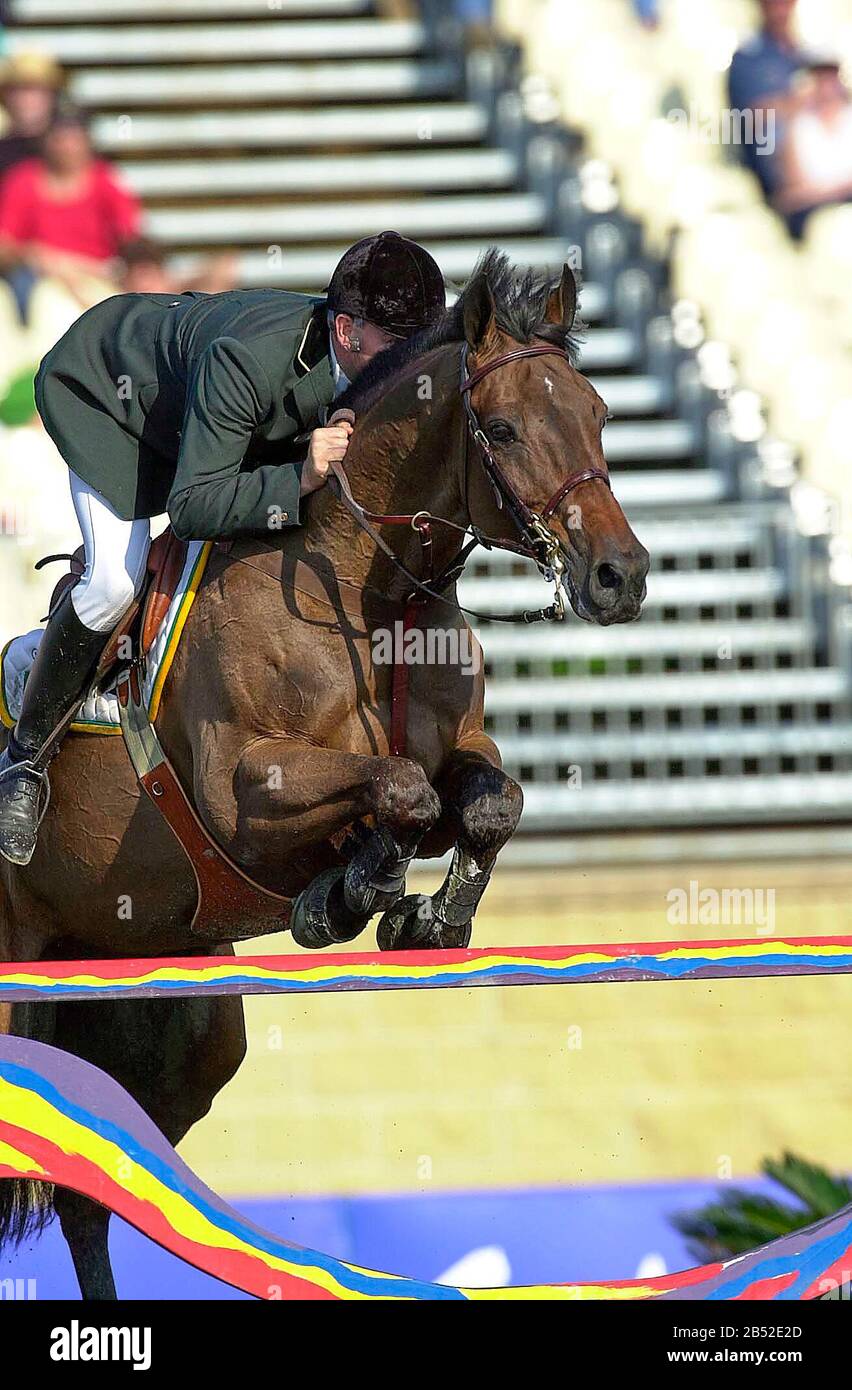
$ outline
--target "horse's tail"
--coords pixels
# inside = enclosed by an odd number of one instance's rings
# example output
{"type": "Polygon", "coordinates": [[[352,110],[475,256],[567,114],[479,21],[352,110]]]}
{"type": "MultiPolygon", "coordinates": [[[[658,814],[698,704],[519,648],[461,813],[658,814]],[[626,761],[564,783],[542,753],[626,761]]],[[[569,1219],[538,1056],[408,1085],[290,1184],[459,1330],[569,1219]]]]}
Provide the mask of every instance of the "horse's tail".
{"type": "MultiPolygon", "coordinates": [[[[7,1245],[16,1246],[26,1239],[40,1234],[53,1218],[53,1185],[46,1182],[14,1179],[0,1181],[0,1252],[7,1245]]],[[[37,1008],[24,1004],[17,1004],[12,1007],[10,1033],[16,1036],[50,1042],[55,1026],[56,1004],[40,1003],[37,1008]]]]}

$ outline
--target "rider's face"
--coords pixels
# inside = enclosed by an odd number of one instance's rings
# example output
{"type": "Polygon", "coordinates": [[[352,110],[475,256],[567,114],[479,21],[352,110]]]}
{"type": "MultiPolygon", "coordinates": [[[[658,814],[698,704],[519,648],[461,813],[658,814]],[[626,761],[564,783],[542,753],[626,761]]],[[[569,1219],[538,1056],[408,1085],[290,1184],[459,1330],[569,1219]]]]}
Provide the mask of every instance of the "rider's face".
{"type": "Polygon", "coordinates": [[[361,354],[365,361],[369,361],[379,353],[397,341],[397,337],[384,329],[366,320],[362,320],[360,332],[361,342],[361,354]]]}
{"type": "Polygon", "coordinates": [[[345,375],[351,380],[380,352],[397,341],[395,336],[367,320],[356,318],[341,312],[334,318],[334,348],[337,359],[345,375]]]}

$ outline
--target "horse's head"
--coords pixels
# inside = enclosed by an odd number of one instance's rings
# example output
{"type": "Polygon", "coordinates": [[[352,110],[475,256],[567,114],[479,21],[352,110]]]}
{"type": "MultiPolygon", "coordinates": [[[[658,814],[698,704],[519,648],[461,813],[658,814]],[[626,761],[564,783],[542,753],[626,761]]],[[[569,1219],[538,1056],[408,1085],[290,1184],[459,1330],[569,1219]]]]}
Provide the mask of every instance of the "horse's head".
{"type": "Polygon", "coordinates": [[[512,517],[511,496],[497,499],[497,490],[512,494],[540,518],[547,513],[546,526],[559,543],[571,603],[579,617],[605,625],[636,619],[644,598],[649,556],[631,529],[610,488],[601,440],[607,407],[589,381],[570,362],[567,347],[576,312],[577,292],[573,271],[566,265],[559,285],[538,299],[543,311],[539,322],[530,322],[529,307],[535,297],[530,276],[494,291],[487,261],[465,289],[462,300],[468,378],[478,378],[466,393],[483,436],[478,447],[471,444],[466,493],[471,519],[483,532],[516,541],[519,533],[512,517]],[[507,489],[496,489],[479,465],[490,454],[507,489]],[[495,366],[497,359],[516,352],[518,357],[495,366]],[[519,350],[538,347],[537,355],[521,356],[519,350]]]}

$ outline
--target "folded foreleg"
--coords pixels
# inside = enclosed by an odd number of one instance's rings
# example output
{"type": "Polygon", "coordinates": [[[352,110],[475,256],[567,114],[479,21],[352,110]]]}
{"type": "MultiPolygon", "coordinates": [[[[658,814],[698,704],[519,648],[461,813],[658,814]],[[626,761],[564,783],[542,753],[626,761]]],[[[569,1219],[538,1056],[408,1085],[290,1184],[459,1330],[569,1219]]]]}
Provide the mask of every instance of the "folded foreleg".
{"type": "Polygon", "coordinates": [[[470,941],[473,918],[490,879],[497,856],[516,829],[523,802],[522,789],[499,767],[499,756],[491,740],[481,733],[454,751],[437,784],[443,807],[442,822],[452,827],[455,840],[452,863],[445,882],[431,898],[419,895],[402,899],[386,912],[377,932],[381,949],[392,950],[466,947],[470,941]]]}
{"type": "Polygon", "coordinates": [[[240,864],[252,870],[286,861],[316,865],[317,871],[295,901],[291,929],[296,942],[311,949],[349,941],[363,929],[373,914],[389,906],[404,890],[405,873],[420,841],[441,815],[442,803],[419,764],[408,758],[365,756],[321,748],[284,739],[263,739],[252,745],[241,758],[237,778],[237,832],[234,849],[240,864]],[[320,868],[329,844],[349,828],[366,821],[373,826],[346,866],[320,868]]]}

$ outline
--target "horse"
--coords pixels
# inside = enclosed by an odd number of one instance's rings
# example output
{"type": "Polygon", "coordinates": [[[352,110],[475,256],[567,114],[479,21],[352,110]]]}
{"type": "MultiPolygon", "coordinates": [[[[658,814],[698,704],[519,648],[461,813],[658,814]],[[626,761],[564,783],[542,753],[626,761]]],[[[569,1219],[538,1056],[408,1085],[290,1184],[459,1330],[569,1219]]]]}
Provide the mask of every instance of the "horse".
{"type": "MultiPolygon", "coordinates": [[[[443,650],[480,652],[455,595],[454,580],[474,538],[526,553],[563,586],[578,617],[604,625],[636,619],[644,597],[648,558],[611,491],[601,443],[607,406],[575,365],[577,286],[567,265],[559,281],[517,268],[496,250],[486,254],[455,304],[430,328],[378,355],[336,403],[357,419],[342,472],[306,502],[301,527],[260,539],[213,547],[165,688],[156,730],[205,830],[257,886],[293,901],[292,931],[300,944],[316,948],[352,940],[378,912],[381,949],[463,946],[498,854],[517,827],[523,799],[485,730],[482,662],[439,661],[407,667],[406,747],[393,749],[394,666],[379,656],[379,643],[416,599],[416,626],[456,639],[443,650]],[[410,860],[444,856],[453,856],[445,882],[432,898],[403,894],[410,860]]],[[[13,961],[233,952],[234,940],[281,930],[280,914],[260,908],[244,922],[193,932],[198,887],[191,866],[168,826],[138,784],[122,740],[73,733],[53,767],[53,798],[30,866],[0,869],[0,958],[13,961]]],[[[108,1072],[135,1097],[173,1145],[203,1116],[246,1054],[242,1001],[234,996],[198,999],[0,1006],[0,1029],[60,1046],[108,1072]]],[[[81,1196],[21,1182],[0,1184],[0,1238],[18,1240],[58,1214],[85,1300],[116,1297],[107,1244],[109,1211],[81,1196]]]]}

